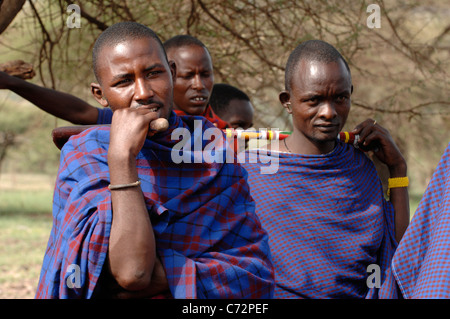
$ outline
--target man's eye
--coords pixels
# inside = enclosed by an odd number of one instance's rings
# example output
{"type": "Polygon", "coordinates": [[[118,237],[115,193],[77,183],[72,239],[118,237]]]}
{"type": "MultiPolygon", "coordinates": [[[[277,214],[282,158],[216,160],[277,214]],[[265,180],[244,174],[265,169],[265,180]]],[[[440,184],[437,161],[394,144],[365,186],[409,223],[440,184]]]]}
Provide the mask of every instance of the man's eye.
{"type": "Polygon", "coordinates": [[[338,101],[336,102],[342,103],[346,101],[347,100],[347,96],[338,96],[336,100],[338,101]]]}
{"type": "Polygon", "coordinates": [[[320,100],[316,97],[312,97],[307,99],[304,101],[310,104],[317,104],[319,101],[320,100]]]}
{"type": "Polygon", "coordinates": [[[158,70],[154,70],[156,71],[152,71],[148,73],[148,77],[156,76],[157,75],[162,73],[162,71],[158,70]]]}
{"type": "Polygon", "coordinates": [[[114,86],[118,86],[125,85],[131,81],[130,79],[123,79],[119,81],[114,84],[114,86]]]}

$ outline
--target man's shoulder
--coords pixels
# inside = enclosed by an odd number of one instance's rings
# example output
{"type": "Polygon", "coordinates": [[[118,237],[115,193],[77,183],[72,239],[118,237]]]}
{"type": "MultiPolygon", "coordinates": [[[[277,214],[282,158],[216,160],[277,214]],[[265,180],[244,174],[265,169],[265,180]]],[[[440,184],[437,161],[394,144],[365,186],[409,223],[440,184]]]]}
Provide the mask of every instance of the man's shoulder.
{"type": "Polygon", "coordinates": [[[107,158],[109,139],[109,127],[104,127],[100,126],[87,129],[76,135],[71,136],[61,149],[60,162],[58,177],[59,180],[64,180],[65,184],[69,179],[79,183],[83,180],[83,185],[89,185],[92,179],[98,179],[106,173],[108,169],[107,162],[107,158]]]}
{"type": "Polygon", "coordinates": [[[276,151],[269,149],[256,149],[248,150],[239,154],[240,162],[243,167],[251,174],[260,171],[261,167],[272,165],[274,161],[289,172],[296,167],[303,168],[309,170],[317,170],[338,169],[348,167],[358,170],[370,170],[374,166],[372,161],[365,153],[351,145],[339,142],[336,147],[331,153],[320,156],[315,156],[289,153],[276,151]]]}
{"type": "Polygon", "coordinates": [[[108,145],[109,139],[110,125],[95,125],[85,129],[78,134],[72,135],[69,139],[64,145],[61,150],[62,153],[66,152],[70,150],[76,150],[89,153],[91,151],[99,148],[106,149],[108,145]]]}

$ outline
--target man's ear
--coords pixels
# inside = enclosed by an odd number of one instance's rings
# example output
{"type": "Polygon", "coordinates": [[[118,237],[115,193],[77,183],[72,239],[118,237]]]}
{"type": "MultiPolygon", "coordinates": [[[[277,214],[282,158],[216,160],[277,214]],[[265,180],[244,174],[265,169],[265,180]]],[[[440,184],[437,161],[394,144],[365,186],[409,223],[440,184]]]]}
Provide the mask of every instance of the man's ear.
{"type": "Polygon", "coordinates": [[[102,89],[98,83],[91,83],[91,91],[93,95],[97,102],[98,102],[104,107],[108,107],[109,105],[108,101],[103,97],[102,89]]]}
{"type": "Polygon", "coordinates": [[[281,91],[279,95],[279,99],[281,103],[286,109],[289,114],[293,113],[290,107],[291,103],[290,102],[290,93],[287,91],[281,91]]]}
{"type": "Polygon", "coordinates": [[[171,61],[168,61],[168,64],[172,75],[172,79],[173,83],[175,83],[176,77],[176,64],[173,60],[169,60],[171,61]]]}

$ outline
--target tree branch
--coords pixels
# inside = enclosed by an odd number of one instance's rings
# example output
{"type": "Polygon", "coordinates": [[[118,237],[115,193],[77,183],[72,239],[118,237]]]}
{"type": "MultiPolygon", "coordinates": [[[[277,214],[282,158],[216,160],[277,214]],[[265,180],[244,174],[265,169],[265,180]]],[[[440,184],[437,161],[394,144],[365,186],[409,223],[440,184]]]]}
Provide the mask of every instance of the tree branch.
{"type": "Polygon", "coordinates": [[[213,20],[220,26],[231,34],[236,38],[243,42],[259,59],[269,66],[284,71],[284,68],[270,61],[251,45],[250,41],[242,36],[237,32],[229,27],[224,23],[221,21],[209,11],[201,0],[197,0],[197,1],[204,12],[213,20]]]}

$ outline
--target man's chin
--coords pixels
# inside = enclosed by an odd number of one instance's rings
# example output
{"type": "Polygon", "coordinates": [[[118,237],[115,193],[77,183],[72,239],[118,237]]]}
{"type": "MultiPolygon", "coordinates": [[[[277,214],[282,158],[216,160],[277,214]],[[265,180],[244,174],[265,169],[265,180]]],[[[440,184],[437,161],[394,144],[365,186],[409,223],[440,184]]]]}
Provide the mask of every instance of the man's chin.
{"type": "Polygon", "coordinates": [[[189,106],[181,110],[190,115],[195,115],[200,116],[204,115],[205,111],[207,107],[207,105],[204,105],[200,106],[189,106]]]}
{"type": "Polygon", "coordinates": [[[316,142],[321,143],[326,143],[334,141],[336,141],[338,134],[332,133],[328,134],[319,134],[314,136],[313,138],[316,142]]]}

